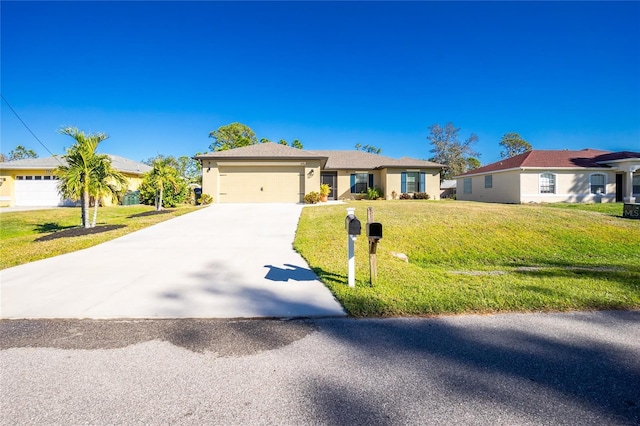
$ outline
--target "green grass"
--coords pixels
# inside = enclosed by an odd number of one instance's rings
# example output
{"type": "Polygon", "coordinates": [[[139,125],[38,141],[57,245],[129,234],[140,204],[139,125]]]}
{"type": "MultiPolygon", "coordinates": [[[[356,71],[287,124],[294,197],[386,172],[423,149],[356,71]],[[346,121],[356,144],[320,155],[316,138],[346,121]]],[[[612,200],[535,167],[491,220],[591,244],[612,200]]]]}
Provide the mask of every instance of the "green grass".
{"type": "Polygon", "coordinates": [[[80,208],[64,208],[0,213],[0,269],[18,265],[90,247],[183,214],[194,211],[197,207],[187,206],[171,209],[168,213],[154,214],[152,206],[116,206],[99,208],[97,227],[98,233],[83,235],[73,235],[84,233],[80,226],[80,208]]]}
{"type": "Polygon", "coordinates": [[[475,312],[480,313],[517,311],[553,311],[603,309],[640,309],[640,221],[621,218],[622,204],[560,205],[511,205],[442,201],[393,201],[371,202],[351,202],[364,226],[367,205],[374,207],[375,219],[384,225],[384,236],[378,247],[378,284],[372,287],[369,283],[368,248],[366,235],[359,237],[356,243],[356,288],[347,287],[346,234],[344,230],[345,205],[305,208],[301,217],[294,245],[349,313],[355,316],[375,316],[426,315],[475,312]],[[391,251],[408,255],[409,264],[393,256],[391,251]]]}

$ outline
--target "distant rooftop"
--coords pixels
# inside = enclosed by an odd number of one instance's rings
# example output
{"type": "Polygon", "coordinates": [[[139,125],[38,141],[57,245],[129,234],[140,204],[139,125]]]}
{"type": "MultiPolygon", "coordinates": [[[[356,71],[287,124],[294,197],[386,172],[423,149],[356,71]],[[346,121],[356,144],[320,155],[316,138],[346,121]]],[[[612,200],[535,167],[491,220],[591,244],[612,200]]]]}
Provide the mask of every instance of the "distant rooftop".
{"type": "MultiPolygon", "coordinates": [[[[15,169],[19,170],[24,169],[54,169],[59,166],[63,165],[67,165],[66,160],[60,156],[50,156],[52,157],[31,158],[4,162],[0,163],[0,169],[15,169]]],[[[151,167],[143,163],[135,161],[120,156],[109,154],[105,154],[111,159],[113,167],[119,171],[134,174],[142,174],[152,169],[151,167]]]]}

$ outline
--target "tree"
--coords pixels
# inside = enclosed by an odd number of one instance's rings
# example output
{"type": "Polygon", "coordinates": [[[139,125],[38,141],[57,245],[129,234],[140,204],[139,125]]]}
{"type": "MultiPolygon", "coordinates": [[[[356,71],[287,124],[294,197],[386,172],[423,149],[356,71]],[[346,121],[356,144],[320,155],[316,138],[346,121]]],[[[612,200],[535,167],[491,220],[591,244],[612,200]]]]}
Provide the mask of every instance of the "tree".
{"type": "MultiPolygon", "coordinates": [[[[181,156],[177,158],[173,156],[167,156],[160,154],[143,161],[143,163],[153,167],[156,160],[166,161],[168,165],[176,169],[179,175],[186,181],[190,183],[200,182],[201,178],[201,165],[199,161],[187,156],[181,156]]],[[[200,155],[203,154],[199,152],[194,155],[200,155]]]]}
{"type": "Polygon", "coordinates": [[[454,176],[462,174],[468,170],[470,157],[477,157],[481,154],[472,149],[472,145],[478,141],[478,137],[472,133],[469,138],[462,142],[458,140],[458,133],[460,129],[455,127],[450,121],[443,127],[436,123],[429,127],[430,133],[427,138],[433,147],[430,151],[435,154],[430,160],[447,166],[442,175],[442,179],[449,179],[454,176]]]}
{"type": "Polygon", "coordinates": [[[501,158],[510,158],[523,153],[532,149],[532,146],[517,133],[511,132],[503,135],[499,144],[501,146],[505,149],[501,153],[501,158]]]}
{"type": "MultiPolygon", "coordinates": [[[[202,167],[200,162],[190,157],[186,156],[181,156],[177,158],[178,166],[178,170],[181,176],[185,179],[190,183],[200,182],[202,177],[201,173],[202,167]]],[[[199,152],[194,155],[200,155],[203,154],[199,152]]]]}
{"type": "Polygon", "coordinates": [[[297,139],[295,139],[292,143],[291,145],[293,148],[302,149],[303,149],[303,144],[297,139]]]}
{"type": "Polygon", "coordinates": [[[213,138],[214,142],[208,147],[213,151],[219,151],[252,145],[258,143],[258,139],[252,129],[241,123],[236,122],[220,127],[216,130],[210,132],[209,137],[213,138]]]}
{"type": "Polygon", "coordinates": [[[469,157],[467,160],[467,164],[468,170],[473,170],[478,168],[481,167],[481,163],[478,159],[473,157],[469,157]]]}
{"type": "Polygon", "coordinates": [[[75,201],[80,200],[82,205],[81,214],[82,226],[89,229],[91,226],[89,219],[89,204],[90,190],[92,186],[92,179],[97,178],[94,170],[99,164],[101,160],[96,153],[96,149],[99,143],[108,138],[107,134],[100,132],[87,135],[84,132],[72,127],[67,127],[59,130],[59,133],[67,135],[76,140],[75,144],[71,147],[67,149],[67,154],[62,157],[66,160],[67,165],[60,166],[54,171],[60,180],[58,186],[62,195],[75,201]]]}
{"type": "Polygon", "coordinates": [[[90,194],[94,199],[94,213],[91,227],[95,227],[97,219],[98,208],[101,202],[105,197],[109,197],[113,200],[117,200],[117,193],[122,189],[127,187],[127,178],[120,172],[113,168],[110,157],[104,155],[96,155],[93,166],[91,169],[90,194]]]}
{"type": "Polygon", "coordinates": [[[165,189],[172,189],[174,193],[180,191],[184,184],[181,180],[179,173],[173,165],[173,161],[168,158],[161,158],[154,161],[152,170],[149,171],[145,176],[143,184],[150,185],[154,190],[154,204],[157,212],[163,210],[163,198],[165,189]]]}
{"type": "Polygon", "coordinates": [[[281,145],[288,146],[288,144],[286,140],[282,139],[280,139],[278,143],[281,145]]]}
{"type": "MultiPolygon", "coordinates": [[[[39,158],[36,152],[30,149],[28,149],[21,145],[17,145],[15,149],[11,150],[6,158],[6,162],[7,161],[11,161],[29,158],[39,158]]],[[[3,157],[4,159],[4,154],[3,157]]]]}
{"type": "Polygon", "coordinates": [[[381,155],[382,149],[368,144],[363,146],[359,143],[355,143],[355,149],[370,153],[381,155]]]}

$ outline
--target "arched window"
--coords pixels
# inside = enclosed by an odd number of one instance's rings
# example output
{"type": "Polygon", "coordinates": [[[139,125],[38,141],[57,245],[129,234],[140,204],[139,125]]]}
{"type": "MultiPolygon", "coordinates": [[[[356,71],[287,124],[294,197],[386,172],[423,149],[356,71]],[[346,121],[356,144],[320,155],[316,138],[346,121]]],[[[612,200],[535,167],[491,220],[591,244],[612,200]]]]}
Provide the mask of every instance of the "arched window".
{"type": "Polygon", "coordinates": [[[606,193],[606,175],[600,173],[590,174],[590,190],[591,194],[602,194],[606,193]]]}
{"type": "Polygon", "coordinates": [[[556,177],[554,173],[545,172],[540,175],[539,183],[539,187],[540,193],[545,194],[556,194],[556,177]]]}

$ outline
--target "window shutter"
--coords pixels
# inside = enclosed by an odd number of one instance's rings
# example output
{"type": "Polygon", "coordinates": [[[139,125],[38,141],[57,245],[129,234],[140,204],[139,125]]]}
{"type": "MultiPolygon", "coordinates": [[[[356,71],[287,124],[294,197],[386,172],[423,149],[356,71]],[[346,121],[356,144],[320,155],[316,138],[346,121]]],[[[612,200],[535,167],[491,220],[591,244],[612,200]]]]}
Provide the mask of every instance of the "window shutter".
{"type": "Polygon", "coordinates": [[[405,193],[406,191],[406,172],[402,172],[401,175],[401,193],[405,193]]]}
{"type": "Polygon", "coordinates": [[[422,172],[421,171],[420,175],[419,192],[427,192],[426,189],[426,173],[422,172]]]}
{"type": "Polygon", "coordinates": [[[351,193],[355,193],[356,191],[355,184],[356,186],[356,176],[355,174],[351,174],[350,177],[350,183],[351,187],[350,191],[351,193]]]}
{"type": "Polygon", "coordinates": [[[373,174],[369,174],[368,176],[369,188],[374,188],[374,176],[373,174]]]}

